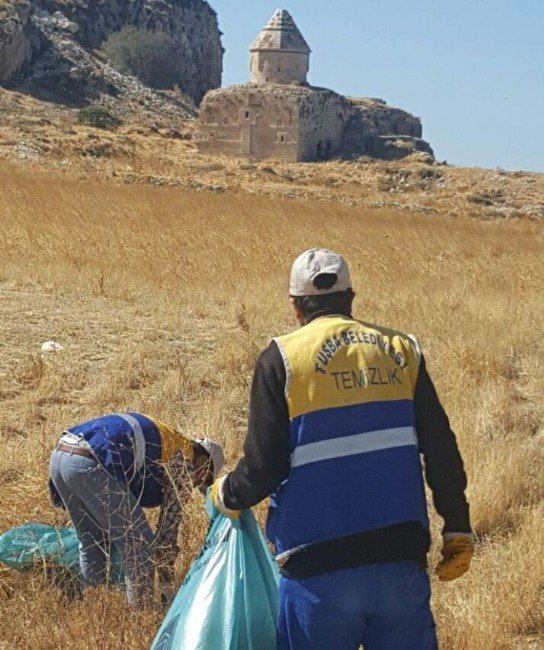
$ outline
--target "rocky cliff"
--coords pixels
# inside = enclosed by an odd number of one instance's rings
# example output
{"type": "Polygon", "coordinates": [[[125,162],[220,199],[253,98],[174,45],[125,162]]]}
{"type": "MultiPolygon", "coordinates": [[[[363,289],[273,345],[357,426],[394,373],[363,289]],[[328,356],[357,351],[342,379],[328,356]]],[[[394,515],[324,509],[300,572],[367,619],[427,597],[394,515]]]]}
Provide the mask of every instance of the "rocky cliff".
{"type": "Polygon", "coordinates": [[[347,138],[351,141],[355,153],[364,154],[379,158],[390,160],[401,159],[415,152],[422,152],[434,157],[433,151],[429,143],[422,139],[423,131],[420,119],[401,109],[390,106],[382,99],[355,97],[348,97],[347,100],[351,106],[353,111],[352,117],[347,138]]]}
{"type": "MultiPolygon", "coordinates": [[[[171,64],[178,68],[182,91],[198,104],[207,91],[221,85],[223,52],[216,14],[205,0],[0,0],[0,83],[10,82],[16,88],[22,84],[28,93],[35,87],[42,96],[45,89],[52,93],[63,85],[67,66],[72,77],[69,84],[71,95],[84,97],[97,88],[95,81],[103,76],[100,71],[90,70],[89,66],[101,67],[93,55],[94,50],[112,33],[128,25],[143,29],[167,32],[172,38],[178,56],[171,64]],[[78,73],[73,67],[78,67],[74,59],[76,50],[86,51],[84,70],[78,73]],[[76,92],[73,81],[79,81],[80,87],[76,92]]],[[[62,97],[46,97],[62,101],[62,97]]]]}
{"type": "Polygon", "coordinates": [[[8,80],[19,73],[22,67],[29,62],[41,46],[41,40],[38,32],[30,21],[31,8],[29,2],[22,0],[18,2],[7,2],[0,0],[0,82],[8,80]]]}

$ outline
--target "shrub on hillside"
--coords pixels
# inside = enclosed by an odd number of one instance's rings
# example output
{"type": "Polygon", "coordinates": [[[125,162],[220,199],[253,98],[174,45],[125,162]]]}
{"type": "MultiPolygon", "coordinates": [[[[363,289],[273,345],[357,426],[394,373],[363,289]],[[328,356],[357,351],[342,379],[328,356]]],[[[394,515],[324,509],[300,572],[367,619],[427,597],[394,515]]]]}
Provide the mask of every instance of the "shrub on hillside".
{"type": "Polygon", "coordinates": [[[78,116],[78,122],[85,125],[103,129],[115,129],[123,123],[120,120],[112,115],[104,108],[100,106],[88,106],[79,111],[78,116]]]}
{"type": "Polygon", "coordinates": [[[128,26],[117,32],[113,33],[101,46],[101,50],[113,66],[123,73],[137,77],[141,82],[148,86],[159,89],[171,88],[180,81],[178,72],[174,63],[177,57],[176,50],[172,37],[164,32],[139,29],[132,26],[128,26]]]}

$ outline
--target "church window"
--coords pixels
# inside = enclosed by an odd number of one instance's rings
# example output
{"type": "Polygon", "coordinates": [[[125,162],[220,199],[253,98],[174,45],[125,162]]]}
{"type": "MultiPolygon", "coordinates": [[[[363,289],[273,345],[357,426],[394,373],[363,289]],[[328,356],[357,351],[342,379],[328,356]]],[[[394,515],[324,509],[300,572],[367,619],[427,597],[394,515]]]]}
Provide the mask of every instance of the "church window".
{"type": "Polygon", "coordinates": [[[245,118],[248,119],[249,119],[250,115],[250,111],[246,111],[245,114],[245,118]]]}

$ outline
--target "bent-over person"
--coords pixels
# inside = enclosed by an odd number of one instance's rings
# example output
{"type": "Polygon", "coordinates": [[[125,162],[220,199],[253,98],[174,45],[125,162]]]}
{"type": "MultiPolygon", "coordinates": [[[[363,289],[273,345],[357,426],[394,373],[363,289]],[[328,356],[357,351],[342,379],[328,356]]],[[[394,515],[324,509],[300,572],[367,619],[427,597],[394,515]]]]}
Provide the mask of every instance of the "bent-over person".
{"type": "Polygon", "coordinates": [[[50,491],[54,505],[66,509],[75,528],[80,545],[80,564],[84,586],[96,586],[107,582],[109,550],[114,546],[119,555],[125,575],[127,600],[132,608],[137,609],[152,604],[154,568],[158,570],[162,601],[169,603],[177,591],[174,581],[173,566],[179,551],[177,543],[178,530],[183,516],[183,507],[193,486],[205,493],[223,465],[223,452],[221,446],[207,438],[192,440],[159,420],[135,412],[106,415],[72,427],[62,434],[52,455],[50,466],[50,491]],[[156,534],[152,530],[143,509],[161,507],[156,534]]]}

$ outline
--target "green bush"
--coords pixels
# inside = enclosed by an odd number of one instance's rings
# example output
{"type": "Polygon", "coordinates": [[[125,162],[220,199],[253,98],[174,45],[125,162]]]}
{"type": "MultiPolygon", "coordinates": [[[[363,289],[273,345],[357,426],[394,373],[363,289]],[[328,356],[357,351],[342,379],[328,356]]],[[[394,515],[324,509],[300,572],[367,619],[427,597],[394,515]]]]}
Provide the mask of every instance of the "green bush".
{"type": "Polygon", "coordinates": [[[128,26],[117,32],[111,34],[101,47],[101,51],[115,68],[122,72],[136,77],[147,86],[158,89],[166,89],[180,83],[180,77],[176,62],[178,57],[172,37],[164,32],[139,29],[132,26],[128,26]]]}
{"type": "Polygon", "coordinates": [[[103,129],[114,129],[121,125],[122,121],[112,115],[104,108],[100,106],[89,106],[79,111],[78,116],[78,122],[85,125],[103,129]]]}

